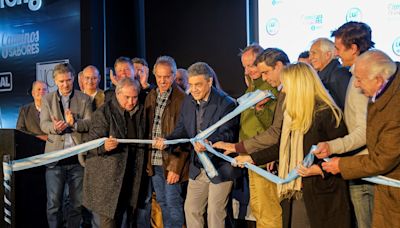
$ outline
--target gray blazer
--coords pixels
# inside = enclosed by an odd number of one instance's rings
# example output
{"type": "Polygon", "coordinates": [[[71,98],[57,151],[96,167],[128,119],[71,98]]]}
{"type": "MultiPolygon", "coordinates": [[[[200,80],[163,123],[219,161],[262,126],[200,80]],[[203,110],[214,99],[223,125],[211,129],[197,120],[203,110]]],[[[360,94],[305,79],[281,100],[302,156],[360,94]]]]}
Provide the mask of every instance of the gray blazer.
{"type": "MultiPolygon", "coordinates": [[[[59,120],[64,120],[64,118],[60,108],[60,97],[57,90],[46,95],[43,99],[41,108],[40,119],[40,127],[44,133],[48,134],[48,139],[46,143],[45,149],[45,153],[63,149],[64,143],[65,133],[58,134],[54,129],[53,125],[52,116],[59,120]]],[[[81,144],[82,142],[82,133],[88,132],[92,110],[91,101],[89,96],[79,91],[74,90],[70,102],[70,110],[72,111],[76,124],[76,128],[73,128],[71,134],[72,138],[76,145],[81,144]]],[[[81,156],[79,160],[82,165],[84,165],[81,156]]]]}

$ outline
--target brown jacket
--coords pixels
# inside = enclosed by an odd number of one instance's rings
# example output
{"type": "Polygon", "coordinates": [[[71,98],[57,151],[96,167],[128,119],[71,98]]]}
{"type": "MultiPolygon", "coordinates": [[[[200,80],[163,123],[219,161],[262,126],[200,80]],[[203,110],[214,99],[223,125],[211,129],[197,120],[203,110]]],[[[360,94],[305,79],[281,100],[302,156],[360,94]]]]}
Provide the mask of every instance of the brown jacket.
{"type": "MultiPolygon", "coordinates": [[[[175,128],[176,122],[177,124],[182,102],[186,94],[177,86],[174,83],[172,86],[172,91],[162,116],[162,134],[164,137],[172,132],[175,128]]],[[[163,158],[163,165],[165,172],[166,177],[168,170],[180,175],[180,182],[188,180],[189,160],[189,151],[184,149],[185,148],[181,146],[177,146],[173,151],[169,151],[165,150],[162,154],[163,158]]],[[[147,96],[145,102],[146,123],[148,135],[149,138],[152,138],[152,132],[155,113],[157,94],[155,87],[147,96]]],[[[152,154],[150,149],[148,155],[147,171],[150,177],[154,175],[153,167],[151,164],[152,154]]]]}
{"type": "MultiPolygon", "coordinates": [[[[369,155],[365,155],[341,158],[339,165],[342,175],[344,179],[353,179],[370,176],[381,175],[400,180],[400,80],[399,63],[393,80],[389,86],[379,98],[375,102],[368,105],[366,141],[369,155]]],[[[391,187],[382,185],[376,185],[375,189],[375,193],[373,217],[373,227],[400,227],[400,188],[391,187]]]]}

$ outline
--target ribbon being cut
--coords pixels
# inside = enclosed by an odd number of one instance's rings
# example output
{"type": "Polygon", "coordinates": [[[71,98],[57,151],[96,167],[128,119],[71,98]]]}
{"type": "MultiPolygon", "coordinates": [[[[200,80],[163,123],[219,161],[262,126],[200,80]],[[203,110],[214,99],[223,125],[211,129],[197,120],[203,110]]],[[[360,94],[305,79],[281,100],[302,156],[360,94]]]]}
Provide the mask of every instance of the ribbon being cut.
{"type": "MultiPolygon", "coordinates": [[[[257,91],[250,93],[244,95],[238,99],[239,106],[230,113],[216,123],[200,133],[191,139],[186,139],[168,140],[164,142],[167,145],[190,142],[193,144],[199,142],[204,145],[209,152],[229,162],[233,165],[236,165],[236,160],[219,152],[203,141],[205,139],[211,135],[216,129],[242,112],[248,108],[253,106],[267,97],[275,99],[274,95],[269,91],[263,91],[257,90],[257,91]]],[[[3,162],[4,180],[8,180],[13,171],[18,171],[49,164],[53,162],[67,158],[103,145],[106,139],[107,138],[101,138],[88,142],[66,149],[43,154],[27,158],[12,161],[9,163],[3,162]]],[[[275,175],[274,175],[267,171],[249,163],[244,163],[243,166],[253,171],[267,179],[277,184],[282,184],[290,182],[298,177],[297,169],[292,170],[285,179],[282,179],[275,175]]],[[[206,152],[197,153],[197,154],[207,174],[211,179],[219,174],[211,162],[206,152]]],[[[374,177],[368,177],[363,179],[370,182],[385,185],[396,187],[400,187],[400,181],[381,176],[376,176],[374,177]]],[[[154,140],[128,139],[118,139],[118,143],[129,143],[152,144],[154,140]]],[[[310,153],[303,159],[303,165],[308,168],[313,163],[314,157],[314,153],[310,153]]],[[[310,150],[312,151],[315,149],[315,145],[310,150]]]]}

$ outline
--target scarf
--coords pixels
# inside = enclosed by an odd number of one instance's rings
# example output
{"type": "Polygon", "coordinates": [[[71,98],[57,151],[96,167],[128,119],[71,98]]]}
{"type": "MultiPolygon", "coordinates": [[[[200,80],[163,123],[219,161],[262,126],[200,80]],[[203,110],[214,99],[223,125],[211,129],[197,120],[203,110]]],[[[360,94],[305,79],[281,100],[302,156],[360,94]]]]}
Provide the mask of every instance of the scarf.
{"type": "MultiPolygon", "coordinates": [[[[279,163],[278,174],[280,178],[285,179],[290,171],[296,168],[301,161],[302,161],[304,157],[303,148],[303,142],[304,134],[298,130],[291,131],[292,119],[285,110],[284,115],[279,152],[279,163]]],[[[278,195],[281,200],[285,199],[285,198],[289,199],[293,197],[296,199],[301,199],[302,195],[301,191],[302,185],[302,178],[300,177],[290,182],[285,184],[277,185],[278,195]]]]}

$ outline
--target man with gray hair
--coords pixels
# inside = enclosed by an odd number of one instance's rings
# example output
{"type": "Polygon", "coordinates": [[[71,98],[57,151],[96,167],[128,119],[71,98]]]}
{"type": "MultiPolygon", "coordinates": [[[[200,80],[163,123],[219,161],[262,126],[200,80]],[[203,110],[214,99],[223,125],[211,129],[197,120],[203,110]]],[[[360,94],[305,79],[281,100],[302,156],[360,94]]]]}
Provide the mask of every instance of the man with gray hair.
{"type": "MultiPolygon", "coordinates": [[[[365,96],[370,98],[368,105],[366,136],[366,143],[369,154],[357,156],[349,157],[334,158],[330,161],[322,164],[323,169],[334,174],[341,173],[344,179],[355,179],[365,177],[380,175],[398,180],[400,180],[400,158],[399,154],[400,142],[400,123],[399,119],[400,113],[400,75],[399,71],[400,65],[392,61],[388,55],[379,50],[370,50],[360,55],[355,61],[353,68],[353,75],[355,78],[355,86],[361,89],[365,96]]],[[[372,220],[372,227],[400,227],[400,217],[399,188],[382,185],[375,185],[374,202],[372,220]]]]}
{"type": "MultiPolygon", "coordinates": [[[[225,227],[226,209],[233,182],[231,181],[240,173],[237,173],[238,169],[233,167],[227,162],[208,152],[204,146],[197,141],[190,152],[189,181],[185,206],[185,214],[188,227],[204,227],[204,215],[207,210],[207,215],[208,227],[213,228],[225,227]],[[208,177],[196,153],[202,152],[206,152],[211,161],[218,172],[218,176],[211,178],[208,177]]],[[[188,72],[188,78],[191,95],[184,98],[178,122],[173,132],[166,137],[166,139],[193,138],[199,133],[218,121],[236,107],[236,102],[226,94],[216,89],[212,86],[213,82],[213,70],[207,63],[201,62],[197,62],[189,67],[188,72]]],[[[211,135],[207,139],[208,143],[219,141],[225,141],[232,142],[237,140],[238,118],[234,118],[220,127],[211,135]]],[[[165,149],[164,139],[159,138],[153,146],[160,149],[165,149]]],[[[171,145],[171,150],[175,147],[171,145]]]]}
{"type": "Polygon", "coordinates": [[[47,135],[40,129],[40,121],[39,117],[41,109],[42,99],[48,92],[47,84],[42,81],[34,81],[32,85],[32,89],[31,94],[34,100],[34,101],[20,108],[16,129],[26,132],[26,133],[34,135],[44,141],[48,140],[47,139],[47,135]]]}
{"type": "Polygon", "coordinates": [[[186,93],[188,90],[188,73],[186,69],[180,68],[176,70],[177,71],[175,79],[176,84],[179,85],[186,93]]]}
{"type": "Polygon", "coordinates": [[[116,95],[97,110],[94,114],[89,133],[89,140],[107,137],[103,146],[90,151],[87,158],[84,180],[83,205],[100,216],[100,227],[104,228],[113,227],[121,227],[123,216],[126,211],[128,222],[133,223],[132,217],[137,208],[138,201],[144,167],[144,159],[145,147],[140,144],[119,144],[117,139],[123,139],[127,138],[138,139],[143,139],[145,132],[143,119],[145,118],[142,105],[138,101],[138,96],[140,92],[140,87],[138,82],[131,78],[122,78],[117,84],[115,91],[116,95]]]}
{"type": "Polygon", "coordinates": [[[314,40],[312,45],[310,49],[310,61],[313,68],[317,71],[320,78],[323,84],[339,107],[344,110],[346,91],[351,77],[351,73],[349,72],[348,68],[342,67],[340,63],[337,59],[335,55],[335,47],[334,43],[330,40],[326,38],[319,38],[314,40]]]}
{"type": "MultiPolygon", "coordinates": [[[[161,208],[163,222],[164,228],[181,227],[184,225],[184,218],[182,191],[181,183],[188,181],[189,158],[188,160],[189,150],[183,146],[179,146],[170,152],[163,150],[151,149],[148,155],[147,170],[152,182],[153,188],[156,193],[156,198],[161,208]]],[[[168,56],[162,56],[157,59],[153,69],[157,85],[157,88],[153,89],[148,95],[145,102],[146,124],[148,128],[148,137],[152,139],[171,134],[175,127],[181,110],[181,105],[185,97],[185,93],[174,83],[175,75],[177,71],[174,59],[168,56]]]]}

